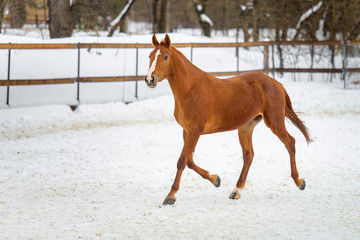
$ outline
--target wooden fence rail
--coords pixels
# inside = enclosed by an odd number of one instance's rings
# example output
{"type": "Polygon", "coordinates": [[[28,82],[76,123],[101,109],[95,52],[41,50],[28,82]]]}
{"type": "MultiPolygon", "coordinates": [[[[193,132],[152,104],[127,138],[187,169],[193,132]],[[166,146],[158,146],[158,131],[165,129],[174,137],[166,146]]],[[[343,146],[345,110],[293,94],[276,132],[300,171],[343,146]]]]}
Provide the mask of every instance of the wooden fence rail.
{"type": "MultiPolygon", "coordinates": [[[[7,79],[0,80],[0,86],[7,86],[7,104],[9,105],[10,86],[29,85],[64,84],[72,84],[77,83],[77,100],[80,101],[80,83],[87,82],[115,82],[136,81],[143,80],[143,76],[138,75],[138,49],[150,48],[154,47],[150,44],[134,43],[127,44],[125,43],[57,43],[31,44],[14,44],[10,43],[6,44],[2,43],[0,49],[8,50],[8,70],[7,79]],[[77,50],[77,75],[72,78],[46,79],[26,79],[14,80],[10,79],[11,50],[29,50],[31,49],[72,49],[77,50]],[[129,48],[136,49],[136,74],[132,76],[93,77],[80,77],[80,61],[81,49],[97,49],[99,48],[122,48],[120,49],[129,48]]],[[[191,61],[192,59],[193,48],[227,48],[254,47],[264,47],[264,61],[262,69],[254,70],[249,71],[259,71],[276,74],[274,72],[289,73],[341,73],[345,76],[344,72],[360,72],[360,68],[347,68],[345,59],[343,59],[343,64],[342,68],[277,68],[274,61],[275,51],[275,45],[285,46],[286,45],[294,46],[299,45],[314,45],[335,46],[342,47],[343,50],[352,45],[360,45],[360,40],[346,42],[340,41],[319,41],[315,42],[305,41],[283,41],[277,42],[271,41],[255,42],[237,43],[233,42],[225,43],[174,43],[173,46],[179,48],[191,48],[191,61]],[[269,65],[269,48],[271,48],[272,54],[272,66],[269,65]]],[[[250,72],[248,71],[239,71],[239,54],[237,54],[237,71],[229,72],[213,72],[212,74],[216,76],[227,76],[236,75],[243,72],[250,72]]],[[[137,97],[137,91],[134,95],[137,97]]]]}

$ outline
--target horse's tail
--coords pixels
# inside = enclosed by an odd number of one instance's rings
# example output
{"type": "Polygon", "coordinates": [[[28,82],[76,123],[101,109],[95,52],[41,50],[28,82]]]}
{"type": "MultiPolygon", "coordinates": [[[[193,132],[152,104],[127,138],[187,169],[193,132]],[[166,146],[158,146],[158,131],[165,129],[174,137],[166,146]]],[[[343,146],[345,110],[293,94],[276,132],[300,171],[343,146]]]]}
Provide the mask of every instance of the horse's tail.
{"type": "Polygon", "coordinates": [[[285,111],[285,115],[301,132],[304,136],[308,144],[312,142],[313,141],[310,136],[309,132],[307,128],[304,124],[304,123],[297,115],[294,111],[292,107],[292,104],[289,96],[285,90],[286,104],[285,111]]]}

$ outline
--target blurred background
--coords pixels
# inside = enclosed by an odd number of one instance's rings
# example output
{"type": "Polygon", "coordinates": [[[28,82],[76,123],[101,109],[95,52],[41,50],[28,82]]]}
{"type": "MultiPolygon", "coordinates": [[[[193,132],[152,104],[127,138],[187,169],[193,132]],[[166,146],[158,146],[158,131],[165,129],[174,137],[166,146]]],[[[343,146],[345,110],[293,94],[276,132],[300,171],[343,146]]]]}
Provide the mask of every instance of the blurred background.
{"type": "Polygon", "coordinates": [[[34,27],[49,29],[51,38],[70,37],[76,31],[107,32],[107,36],[112,36],[116,31],[135,34],[141,34],[171,32],[180,32],[186,29],[191,29],[192,34],[197,35],[201,34],[210,37],[222,35],[227,36],[240,36],[240,41],[278,40],[307,40],[311,41],[324,40],[354,40],[358,38],[360,33],[360,0],[272,0],[264,1],[256,0],[130,0],[0,0],[1,7],[0,11],[1,31],[6,33],[7,29],[22,29],[26,24],[30,24],[34,27]]]}

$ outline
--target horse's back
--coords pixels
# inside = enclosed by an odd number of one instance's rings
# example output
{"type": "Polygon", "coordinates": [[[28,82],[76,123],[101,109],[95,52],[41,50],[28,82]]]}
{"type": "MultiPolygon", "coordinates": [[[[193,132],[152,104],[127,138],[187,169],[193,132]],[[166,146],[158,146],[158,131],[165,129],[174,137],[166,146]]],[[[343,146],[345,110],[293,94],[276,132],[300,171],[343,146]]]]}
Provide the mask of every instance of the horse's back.
{"type": "Polygon", "coordinates": [[[247,79],[247,81],[255,81],[258,86],[259,92],[262,96],[263,100],[262,114],[266,116],[269,112],[273,113],[275,112],[281,115],[285,115],[286,97],[286,91],[282,84],[273,78],[261,72],[254,72],[250,73],[246,73],[238,77],[243,79],[247,79]]]}
{"type": "Polygon", "coordinates": [[[266,101],[279,101],[283,102],[284,98],[285,89],[284,89],[283,85],[273,78],[261,72],[248,72],[250,73],[245,73],[238,76],[239,80],[239,81],[252,82],[252,85],[253,84],[257,85],[258,89],[263,96],[265,102],[266,101]]]}

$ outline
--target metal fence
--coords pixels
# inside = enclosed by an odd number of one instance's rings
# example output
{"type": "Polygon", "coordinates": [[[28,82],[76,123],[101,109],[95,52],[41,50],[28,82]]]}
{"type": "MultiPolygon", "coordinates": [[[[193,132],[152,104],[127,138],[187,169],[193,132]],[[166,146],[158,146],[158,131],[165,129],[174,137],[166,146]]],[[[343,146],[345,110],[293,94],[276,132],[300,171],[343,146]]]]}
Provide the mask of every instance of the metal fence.
{"type": "MultiPolygon", "coordinates": [[[[137,99],[137,81],[143,80],[143,75],[139,75],[138,71],[139,61],[139,49],[148,48],[152,48],[152,44],[133,44],[101,43],[93,44],[87,43],[65,44],[0,44],[0,49],[4,49],[8,51],[7,60],[7,79],[0,80],[0,86],[7,86],[6,104],[9,105],[10,88],[13,86],[57,84],[77,84],[77,100],[80,104],[80,83],[99,82],[118,82],[135,81],[135,96],[137,99]],[[12,50],[28,50],[30,49],[36,50],[51,49],[72,49],[77,52],[77,72],[76,76],[65,78],[37,79],[11,79],[11,72],[12,50]],[[81,77],[80,70],[82,58],[81,49],[111,49],[135,49],[136,58],[134,63],[136,67],[135,74],[130,76],[90,77],[81,77]]],[[[273,74],[278,73],[337,73],[341,74],[345,89],[347,85],[346,73],[360,73],[360,67],[348,67],[349,49],[354,46],[358,47],[360,44],[360,40],[357,41],[326,41],[310,42],[304,41],[278,42],[270,41],[242,43],[189,43],[173,44],[174,47],[181,48],[190,48],[190,59],[192,62],[194,49],[203,48],[234,48],[236,52],[236,70],[223,72],[210,72],[216,76],[227,76],[236,75],[243,72],[256,71],[260,71],[273,74]],[[284,51],[290,52],[284,48],[300,47],[301,46],[308,46],[312,55],[316,46],[325,46],[337,51],[341,50],[341,66],[336,67],[333,63],[329,68],[317,67],[313,64],[313,55],[311,59],[311,66],[308,68],[300,68],[295,65],[291,66],[284,66],[284,55],[284,51]],[[263,59],[262,67],[258,69],[244,70],[239,69],[239,56],[238,52],[239,48],[249,48],[252,47],[262,47],[263,59]]],[[[298,52],[303,51],[299,48],[298,52]]]]}

